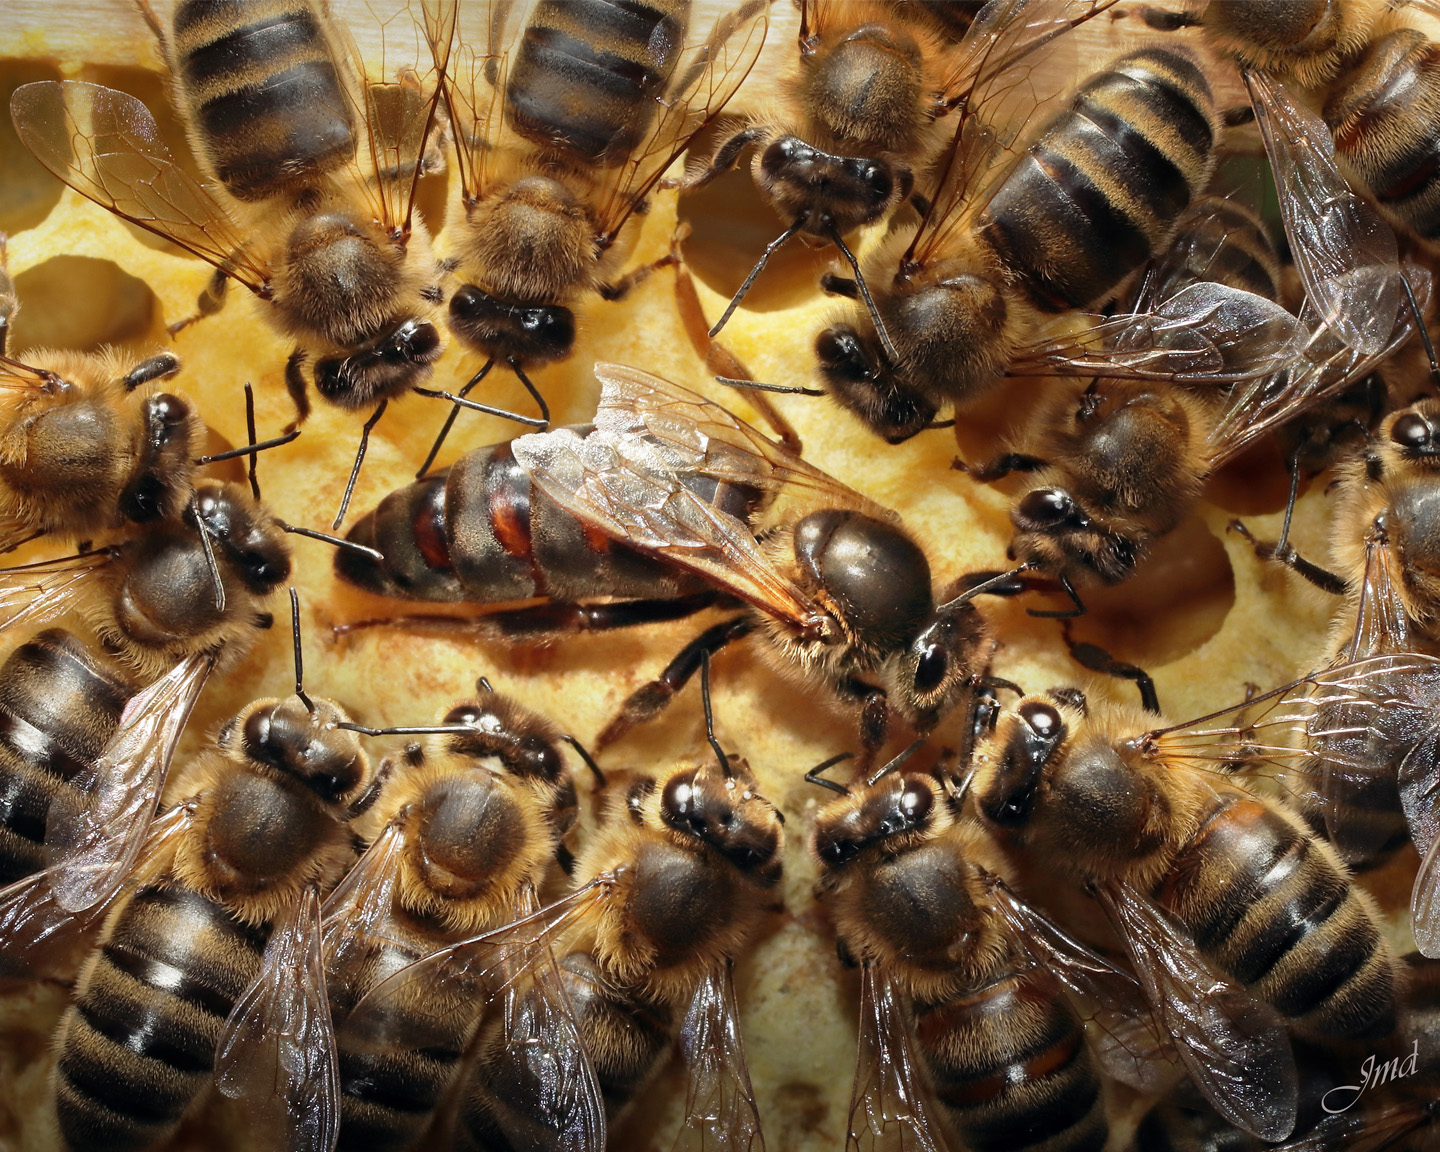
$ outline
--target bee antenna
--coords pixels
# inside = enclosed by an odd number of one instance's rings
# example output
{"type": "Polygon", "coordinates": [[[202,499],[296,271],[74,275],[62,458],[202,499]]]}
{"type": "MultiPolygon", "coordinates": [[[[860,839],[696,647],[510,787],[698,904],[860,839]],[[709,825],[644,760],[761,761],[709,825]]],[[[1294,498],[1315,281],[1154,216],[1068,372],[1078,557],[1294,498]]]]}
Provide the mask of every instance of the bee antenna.
{"type": "Polygon", "coordinates": [[[422,479],[431,467],[459,415],[460,405],[458,401],[463,400],[488,374],[495,363],[492,357],[481,368],[462,388],[456,396],[417,387],[413,390],[423,395],[449,398],[452,402],[452,409],[445,421],[424,462],[416,475],[416,479],[422,479]]]}
{"type": "Polygon", "coordinates": [[[832,224],[829,228],[829,237],[844,256],[852,269],[858,289],[872,320],[883,351],[891,365],[898,365],[900,358],[889,336],[877,307],[871,295],[857,260],[835,227],[832,224]]]}
{"type": "Polygon", "coordinates": [[[226,595],[223,580],[210,538],[210,533],[201,516],[196,494],[192,491],[189,505],[191,512],[195,519],[197,529],[215,593],[215,603],[217,611],[224,612],[226,605],[226,595]]]}
{"type": "Polygon", "coordinates": [[[921,737],[917,738],[909,745],[882,767],[866,781],[867,785],[872,787],[885,777],[896,770],[927,742],[927,737],[921,737]]]}
{"type": "Polygon", "coordinates": [[[292,585],[289,590],[291,608],[293,647],[295,674],[295,693],[312,716],[316,713],[316,709],[311,699],[304,690],[303,651],[300,628],[300,611],[298,593],[292,585]]]}
{"type": "Polygon", "coordinates": [[[278,518],[274,518],[275,524],[284,532],[323,542],[335,547],[359,553],[378,563],[383,563],[384,555],[378,550],[351,540],[321,531],[292,525],[278,518]]]}
{"type": "Polygon", "coordinates": [[[511,357],[506,361],[513,372],[535,401],[540,410],[543,422],[542,429],[548,428],[551,417],[548,405],[539,391],[523,370],[515,358],[511,357]]]}
{"type": "Polygon", "coordinates": [[[850,789],[834,781],[823,778],[820,774],[839,763],[853,758],[854,753],[847,751],[835,755],[823,761],[805,773],[804,778],[805,782],[816,785],[842,795],[850,795],[850,789]]]}
{"type": "Polygon", "coordinates": [[[372,414],[362,427],[361,436],[357,451],[340,506],[332,525],[332,530],[338,530],[344,520],[368,446],[369,435],[385,412],[389,403],[388,398],[381,400],[372,414]]]}
{"type": "Polygon", "coordinates": [[[710,683],[710,654],[708,650],[701,650],[701,693],[705,719],[706,735],[707,740],[717,756],[723,775],[728,779],[734,776],[727,756],[714,735],[713,716],[710,683]]]}
{"type": "Polygon", "coordinates": [[[1415,319],[1419,336],[1426,353],[1432,380],[1440,382],[1440,366],[1437,362],[1435,350],[1430,337],[1424,315],[1409,279],[1402,267],[1400,278],[1408,302],[1415,319]]]}
{"type": "Polygon", "coordinates": [[[768,244],[746,278],[730,301],[720,318],[708,332],[708,336],[713,338],[722,330],[774,253],[798,233],[807,220],[806,215],[801,215],[774,240],[768,244]]]}
{"type": "Polygon", "coordinates": [[[768,384],[750,380],[720,376],[716,376],[715,381],[737,389],[768,392],[782,394],[813,396],[823,396],[827,394],[824,390],[795,386],[787,386],[768,384]]]}
{"type": "Polygon", "coordinates": [[[599,788],[603,789],[607,787],[607,777],[588,751],[574,735],[565,734],[560,737],[573,748],[593,775],[599,788]]]}
{"type": "Polygon", "coordinates": [[[951,600],[941,605],[936,609],[937,613],[960,607],[979,595],[990,591],[996,587],[1002,585],[1029,570],[1031,566],[1029,562],[1024,562],[1013,569],[1000,573],[969,588],[951,600]]]}
{"type": "Polygon", "coordinates": [[[287,444],[295,440],[300,435],[300,429],[296,428],[280,436],[261,442],[257,440],[253,387],[248,381],[244,386],[246,403],[247,441],[245,446],[214,454],[198,457],[191,462],[198,467],[245,456],[249,456],[248,478],[252,493],[257,501],[262,498],[258,481],[256,456],[260,452],[287,444]]]}

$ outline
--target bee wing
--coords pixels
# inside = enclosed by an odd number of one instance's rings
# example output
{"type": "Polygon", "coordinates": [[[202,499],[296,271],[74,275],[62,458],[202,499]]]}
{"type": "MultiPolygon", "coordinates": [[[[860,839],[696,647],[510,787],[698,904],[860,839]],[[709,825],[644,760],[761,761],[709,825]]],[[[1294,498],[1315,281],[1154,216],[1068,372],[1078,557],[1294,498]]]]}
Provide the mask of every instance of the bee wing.
{"type": "MultiPolygon", "coordinates": [[[[1408,718],[1414,726],[1408,734],[1409,746],[1401,759],[1398,770],[1398,781],[1401,799],[1413,841],[1423,856],[1440,838],[1440,718],[1435,717],[1435,704],[1440,701],[1440,685],[1432,679],[1431,683],[1433,691],[1427,694],[1429,703],[1413,709],[1408,718]]],[[[1398,722],[1408,717],[1396,716],[1398,722]]]]}
{"type": "Polygon", "coordinates": [[[524,968],[523,957],[552,946],[582,916],[609,892],[618,877],[607,871],[551,905],[503,927],[438,950],[387,975],[367,992],[345,1021],[345,1035],[359,1047],[385,1051],[394,1037],[403,1035],[409,1047],[463,1048],[485,1001],[505,990],[524,968]]]}
{"type": "Polygon", "coordinates": [[[431,51],[453,139],[464,204],[471,205],[483,199],[495,184],[503,150],[496,146],[504,139],[506,77],[509,59],[507,42],[514,34],[511,18],[517,6],[510,0],[464,5],[464,14],[481,13],[483,19],[475,26],[460,27],[461,7],[457,0],[424,0],[425,35],[431,51]]]}
{"type": "Polygon", "coordinates": [[[1016,897],[1007,887],[1000,885],[994,889],[995,906],[1020,944],[1061,982],[1087,1022],[1094,1026],[1090,1034],[1093,1053],[1107,1074],[1145,1093],[1161,1093],[1172,1085],[1178,1057],[1169,1038],[1158,1031],[1142,990],[1136,979],[1071,938],[1047,918],[1016,897]]]}
{"type": "MultiPolygon", "coordinates": [[[[493,1118],[513,1148],[541,1147],[562,1152],[602,1152],[605,1145],[606,1119],[601,1089],[548,942],[527,942],[506,954],[506,978],[502,1017],[506,1107],[493,1118]],[[546,1134],[537,1143],[536,1131],[546,1134]]],[[[532,888],[527,887],[516,911],[518,921],[539,912],[532,888]]]]}
{"type": "Polygon", "coordinates": [[[108,550],[100,550],[0,570],[0,631],[21,625],[47,622],[78,607],[93,582],[93,577],[114,562],[114,554],[108,550]]]}
{"type": "Polygon", "coordinates": [[[16,88],[9,103],[17,134],[36,159],[64,183],[116,215],[171,241],[259,293],[268,293],[269,271],[246,252],[246,239],[226,210],[205,187],[180,168],[160,137],[155,119],[142,102],[128,94],[81,81],[41,81],[16,88]]]}
{"type": "Polygon", "coordinates": [[[399,864],[405,841],[405,819],[398,817],[388,823],[326,899],[322,908],[323,951],[326,970],[337,987],[351,987],[360,981],[384,946],[399,877],[399,864]]]}
{"type": "MultiPolygon", "coordinates": [[[[73,980],[81,960],[124,885],[119,885],[102,901],[77,913],[65,908],[55,898],[52,869],[43,869],[0,890],[0,976],[73,980]]],[[[175,807],[156,819],[150,827],[143,855],[148,862],[169,853],[169,847],[189,825],[195,806],[187,804],[175,807]]],[[[135,883],[134,873],[126,883],[135,883]]]]}
{"type": "MultiPolygon", "coordinates": [[[[755,65],[768,28],[768,3],[764,0],[746,0],[720,15],[706,40],[683,46],[666,91],[655,97],[657,105],[647,135],[616,165],[603,169],[604,182],[596,201],[597,232],[601,248],[609,248],[630,215],[637,210],[666,170],[686,151],[692,139],[715,120],[755,65]]],[[[665,52],[667,46],[653,45],[655,52],[665,52]]]]}
{"type": "Polygon", "coordinates": [[[926,1080],[917,1063],[909,1022],[899,989],[892,977],[872,962],[862,964],[861,998],[857,1060],[849,1112],[846,1152],[945,1152],[947,1145],[939,1125],[932,1117],[924,1096],[926,1080]]]}
{"type": "Polygon", "coordinates": [[[339,1131],[340,1099],[338,1056],[325,983],[319,898],[314,889],[308,887],[286,921],[272,930],[255,979],[236,1001],[217,1042],[214,1078],[223,1095],[246,1102],[250,1124],[266,1135],[262,1145],[297,1152],[330,1152],[335,1146],[339,1131]]]}
{"type": "MultiPolygon", "coordinates": [[[[745,445],[746,434],[759,435],[715,405],[635,369],[607,370],[595,430],[582,438],[566,428],[522,437],[512,442],[512,451],[538,488],[578,519],[629,545],[698,572],[768,614],[807,630],[824,627],[825,611],[768,559],[749,525],[703,498],[690,486],[698,481],[725,480],[776,490],[783,481],[768,459],[745,445]],[[638,400],[611,388],[612,380],[656,389],[656,396],[638,400]],[[672,405],[665,401],[672,388],[680,401],[672,405]]],[[[812,491],[820,483],[771,445],[772,458],[788,474],[808,476],[812,491]]],[[[817,471],[813,474],[839,492],[849,491],[817,471]]]]}
{"type": "MultiPolygon", "coordinates": [[[[1423,1127],[1429,1127],[1434,1121],[1433,1105],[1427,1100],[1398,1100],[1388,1097],[1383,1112],[1378,1116],[1375,1110],[1362,1107],[1327,1115],[1302,1137],[1273,1147],[1272,1152],[1335,1152],[1338,1148],[1350,1152],[1377,1152],[1394,1147],[1407,1135],[1423,1127]]],[[[1422,1143],[1418,1145],[1404,1144],[1405,1148],[1426,1146],[1422,1143]]]]}
{"type": "Polygon", "coordinates": [[[51,890],[58,905],[79,913],[102,901],[114,892],[135,865],[180,737],[215,661],[212,655],[197,655],[187,659],[127,702],[117,730],[95,763],[74,779],[72,788],[53,801],[47,820],[45,845],[51,859],[51,890]]]}
{"type": "MultiPolygon", "coordinates": [[[[1236,457],[1263,435],[1346,388],[1411,339],[1415,323],[1408,309],[1391,314],[1390,338],[1376,352],[1363,345],[1345,343],[1319,318],[1308,299],[1299,318],[1311,332],[1307,347],[1293,363],[1269,377],[1261,378],[1233,391],[1223,414],[1207,437],[1207,456],[1211,471],[1236,457]]],[[[1402,272],[1416,298],[1417,308],[1423,315],[1431,292],[1430,272],[1408,263],[1402,272]]],[[[1371,305],[1354,305],[1363,309],[1371,305]]]]}
{"type": "Polygon", "coordinates": [[[765,1145],[740,1035],[731,964],[727,959],[706,972],[695,991],[680,1031],[680,1045],[688,1070],[686,1117],[674,1149],[698,1152],[723,1149],[738,1152],[763,1152],[765,1145]]]}
{"type": "Polygon", "coordinates": [[[19,398],[32,396],[37,393],[52,393],[65,382],[53,372],[31,366],[0,355],[0,397],[19,398]]]}
{"type": "Polygon", "coordinates": [[[1164,1032],[1170,1036],[1196,1086],[1227,1121],[1264,1140],[1277,1141],[1289,1135],[1295,1127],[1298,1103],[1298,1075],[1288,1035],[1278,1015],[1204,960],[1186,931],[1146,898],[1122,883],[1100,886],[1098,896],[1125,943],[1146,994],[1164,1032]]]}
{"type": "Polygon", "coordinates": [[[1352,191],[1334,163],[1334,137],[1320,117],[1295,101],[1282,83],[1260,71],[1247,69],[1243,74],[1255,112],[1257,125],[1274,173],[1285,231],[1308,300],[1322,324],[1362,355],[1376,355],[1390,343],[1396,320],[1405,305],[1396,237],[1373,206],[1352,191]]]}
{"type": "Polygon", "coordinates": [[[1226,383],[1271,375],[1294,360],[1303,350],[1309,333],[1301,321],[1276,303],[1254,293],[1210,282],[1187,286],[1149,311],[1101,320],[1084,332],[1030,347],[1014,360],[1011,371],[1018,375],[1074,374],[1162,380],[1183,384],[1226,383]]]}
{"type": "Polygon", "coordinates": [[[1440,958],[1440,839],[1435,839],[1425,852],[1413,884],[1411,898],[1411,914],[1412,932],[1420,954],[1433,959],[1440,958]]]}
{"type": "Polygon", "coordinates": [[[956,128],[949,143],[924,183],[930,194],[930,207],[902,260],[903,266],[924,265],[949,247],[951,237],[965,231],[1020,155],[1014,146],[1022,131],[1037,131],[1046,120],[1045,109],[1062,94],[1069,81],[1052,79],[1072,75],[1075,69],[1042,67],[1058,38],[1112,6],[1115,0],[996,0],[980,12],[958,47],[945,84],[944,104],[956,109],[956,128]]]}

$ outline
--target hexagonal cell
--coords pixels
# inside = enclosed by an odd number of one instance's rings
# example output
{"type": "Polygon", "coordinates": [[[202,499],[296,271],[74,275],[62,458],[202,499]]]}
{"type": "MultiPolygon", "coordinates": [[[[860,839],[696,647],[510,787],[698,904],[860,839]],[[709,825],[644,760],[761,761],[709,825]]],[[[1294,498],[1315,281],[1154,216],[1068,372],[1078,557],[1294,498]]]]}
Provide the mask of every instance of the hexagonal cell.
{"type": "Polygon", "coordinates": [[[29,348],[44,347],[92,351],[105,344],[115,344],[144,337],[151,331],[158,313],[158,301],[149,286],[110,261],[78,256],[57,256],[14,277],[21,307],[12,350],[19,355],[29,348]]]}
{"type": "MultiPolygon", "coordinates": [[[[41,166],[21,143],[8,114],[0,114],[0,170],[6,174],[0,189],[0,231],[15,233],[42,223],[61,196],[62,185],[41,166]]],[[[60,74],[53,66],[27,61],[6,60],[0,63],[0,109],[8,109],[11,94],[21,85],[34,82],[59,79],[60,74]]]]}

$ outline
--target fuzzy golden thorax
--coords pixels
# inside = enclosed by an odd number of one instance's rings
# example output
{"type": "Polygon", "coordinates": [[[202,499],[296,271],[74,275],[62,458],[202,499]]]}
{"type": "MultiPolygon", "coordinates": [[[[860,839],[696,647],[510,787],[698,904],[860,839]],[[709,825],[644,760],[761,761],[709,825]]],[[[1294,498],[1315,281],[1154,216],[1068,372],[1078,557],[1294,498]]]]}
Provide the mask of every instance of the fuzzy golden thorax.
{"type": "Polygon", "coordinates": [[[723,776],[717,766],[679,766],[661,778],[639,780],[624,800],[611,806],[603,830],[583,848],[574,871],[577,886],[609,870],[619,872],[616,882],[593,900],[579,937],[608,977],[620,986],[636,988],[642,996],[674,1005],[686,1003],[703,974],[739,955],[771,904],[780,878],[782,827],[777,810],[755,790],[754,780],[742,761],[731,761],[733,776],[723,776]]]}
{"type": "Polygon", "coordinates": [[[1242,64],[1293,78],[1304,87],[1316,86],[1331,78],[1376,31],[1391,6],[1382,0],[1212,0],[1204,8],[1202,23],[1208,39],[1218,49],[1234,56],[1242,64]]]}

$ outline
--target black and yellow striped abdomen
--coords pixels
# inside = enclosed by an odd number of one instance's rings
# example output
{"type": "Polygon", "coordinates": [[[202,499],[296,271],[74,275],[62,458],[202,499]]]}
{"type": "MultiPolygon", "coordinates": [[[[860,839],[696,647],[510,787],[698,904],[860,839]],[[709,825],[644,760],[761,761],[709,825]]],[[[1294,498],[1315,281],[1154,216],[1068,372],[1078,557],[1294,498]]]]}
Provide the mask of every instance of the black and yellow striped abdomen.
{"type": "Polygon", "coordinates": [[[689,0],[540,0],[525,31],[505,92],[513,128],[527,139],[543,147],[563,150],[593,164],[608,167],[621,163],[644,136],[660,107],[655,98],[662,94],[685,42],[689,0]]]}
{"type": "Polygon", "coordinates": [[[94,762],[114,734],[133,685],[107,656],[62,629],[48,629],[16,648],[0,668],[0,887],[36,872],[45,866],[43,843],[48,813],[54,796],[94,762]]]}
{"type": "Polygon", "coordinates": [[[164,1140],[205,1087],[212,1073],[217,1040],[235,1000],[257,975],[268,932],[244,925],[222,907],[186,887],[143,887],[117,913],[81,978],[75,1000],[63,1020],[58,1035],[59,1055],[52,1084],[58,1126],[72,1152],[137,1152],[164,1140]]]}
{"type": "Polygon", "coordinates": [[[1297,1026],[1323,1036],[1357,1038],[1390,1034],[1395,1024],[1397,984],[1393,959],[1381,936],[1373,905],[1352,883],[1327,846],[1275,806],[1243,793],[1223,791],[1195,836],[1180,850],[1155,895],[1161,905],[1173,912],[1188,929],[1206,957],[1297,1026]]]}
{"type": "Polygon", "coordinates": [[[1054,978],[1043,968],[1031,967],[1002,974],[976,990],[944,1003],[916,1006],[916,1036],[937,1093],[966,1147],[976,1152],[1023,1152],[1032,1148],[1052,1152],[1100,1152],[1108,1138],[1108,1124],[1098,1082],[1081,1025],[1054,978]]]}
{"type": "Polygon", "coordinates": [[[248,201],[262,200],[306,185],[349,161],[356,152],[354,113],[318,11],[303,0],[181,0],[174,13],[174,70],[196,131],[216,175],[235,197],[248,201]]]}
{"type": "Polygon", "coordinates": [[[1040,309],[1055,312],[1090,305],[1104,298],[1166,243],[1177,217],[1203,189],[1211,171],[1218,124],[1209,85],[1196,63],[1188,55],[1157,49],[1127,55],[1083,85],[1069,109],[1055,119],[1007,177],[987,207],[979,231],[1040,309]]]}

